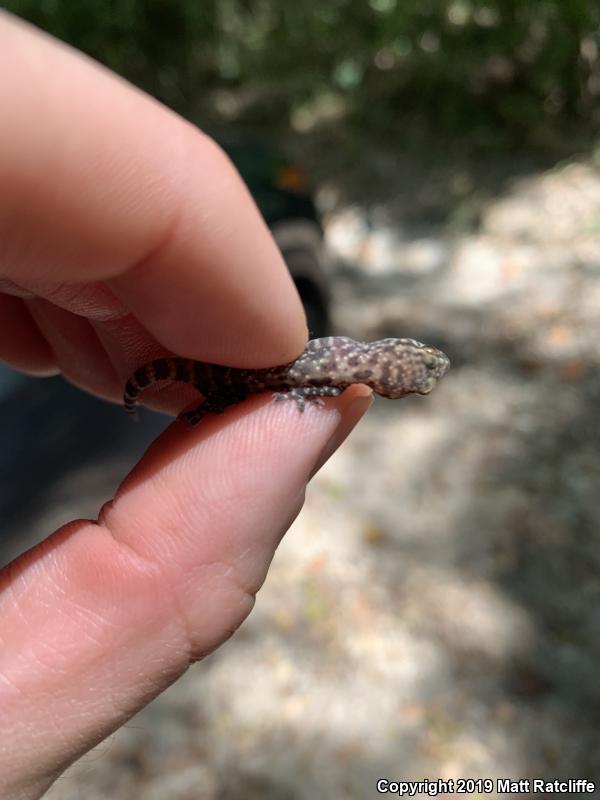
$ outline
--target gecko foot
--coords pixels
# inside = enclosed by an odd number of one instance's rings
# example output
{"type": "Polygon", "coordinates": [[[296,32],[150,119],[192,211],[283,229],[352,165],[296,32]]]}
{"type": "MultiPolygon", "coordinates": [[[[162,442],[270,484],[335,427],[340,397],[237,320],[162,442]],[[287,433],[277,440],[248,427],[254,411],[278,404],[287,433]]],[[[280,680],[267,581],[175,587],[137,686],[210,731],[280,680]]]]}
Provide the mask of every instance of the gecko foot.
{"type": "Polygon", "coordinates": [[[195,407],[187,411],[183,411],[178,415],[177,419],[183,421],[190,427],[195,427],[208,414],[222,414],[227,406],[223,402],[205,400],[195,407]]]}
{"type": "Polygon", "coordinates": [[[274,399],[278,401],[286,399],[293,399],[296,403],[297,407],[301,413],[304,411],[306,406],[306,401],[320,407],[324,406],[324,402],[323,397],[328,396],[332,397],[340,395],[342,390],[337,387],[327,386],[315,387],[309,386],[307,387],[292,388],[286,393],[280,392],[273,395],[274,399]]]}
{"type": "Polygon", "coordinates": [[[197,426],[204,416],[205,412],[198,409],[192,409],[192,410],[185,412],[180,413],[176,419],[186,422],[187,426],[191,428],[197,426]]]}

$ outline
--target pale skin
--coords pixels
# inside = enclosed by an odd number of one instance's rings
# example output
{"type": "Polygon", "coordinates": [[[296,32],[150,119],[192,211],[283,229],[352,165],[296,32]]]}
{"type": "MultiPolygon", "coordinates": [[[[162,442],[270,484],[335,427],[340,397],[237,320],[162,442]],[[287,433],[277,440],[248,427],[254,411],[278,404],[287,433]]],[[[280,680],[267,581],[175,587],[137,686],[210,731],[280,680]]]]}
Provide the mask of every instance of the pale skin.
{"type": "MultiPolygon", "coordinates": [[[[240,178],[215,144],[176,115],[80,55],[0,11],[0,360],[39,377],[60,372],[86,391],[119,403],[126,377],[140,364],[169,352],[203,361],[245,367],[264,367],[289,361],[302,352],[307,336],[302,308],[281,258],[240,178]]],[[[180,676],[189,665],[221,645],[249,614],[279,540],[301,508],[307,481],[344,439],[371,402],[370,390],[357,386],[301,416],[294,407],[258,395],[191,431],[176,421],[154,444],[94,521],[74,520],[0,573],[0,797],[12,800],[39,798],[68,765],[104,738],[180,676]]],[[[161,393],[154,406],[176,413],[193,395],[180,387],[161,393]]]]}

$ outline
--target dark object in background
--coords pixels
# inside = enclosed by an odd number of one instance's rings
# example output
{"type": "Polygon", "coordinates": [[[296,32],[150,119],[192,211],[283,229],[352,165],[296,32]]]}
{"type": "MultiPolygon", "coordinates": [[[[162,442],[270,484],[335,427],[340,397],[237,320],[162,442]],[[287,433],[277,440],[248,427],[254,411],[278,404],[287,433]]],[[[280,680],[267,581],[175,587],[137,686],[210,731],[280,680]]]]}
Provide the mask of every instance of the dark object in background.
{"type": "Polygon", "coordinates": [[[321,221],[310,191],[309,181],[302,168],[286,159],[273,147],[262,139],[244,136],[218,135],[213,136],[226,151],[249,188],[282,253],[304,305],[311,339],[327,336],[329,323],[329,294],[325,268],[325,253],[321,221]]]}

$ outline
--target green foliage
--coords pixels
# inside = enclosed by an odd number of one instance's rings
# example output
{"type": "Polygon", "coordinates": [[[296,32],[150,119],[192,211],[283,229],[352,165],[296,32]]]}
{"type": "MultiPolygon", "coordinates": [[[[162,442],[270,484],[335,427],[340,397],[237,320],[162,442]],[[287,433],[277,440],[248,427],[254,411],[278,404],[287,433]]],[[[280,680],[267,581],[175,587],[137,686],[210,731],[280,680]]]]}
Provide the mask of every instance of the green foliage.
{"type": "Polygon", "coordinates": [[[184,114],[196,118],[210,118],[224,102],[227,115],[258,119],[267,124],[288,125],[299,109],[318,116],[322,98],[334,99],[348,117],[383,132],[416,124],[433,131],[488,133],[517,140],[543,130],[563,131],[570,125],[586,126],[599,122],[593,115],[600,89],[600,5],[584,0],[402,0],[292,0],[49,0],[8,0],[6,8],[93,56],[184,114]]]}

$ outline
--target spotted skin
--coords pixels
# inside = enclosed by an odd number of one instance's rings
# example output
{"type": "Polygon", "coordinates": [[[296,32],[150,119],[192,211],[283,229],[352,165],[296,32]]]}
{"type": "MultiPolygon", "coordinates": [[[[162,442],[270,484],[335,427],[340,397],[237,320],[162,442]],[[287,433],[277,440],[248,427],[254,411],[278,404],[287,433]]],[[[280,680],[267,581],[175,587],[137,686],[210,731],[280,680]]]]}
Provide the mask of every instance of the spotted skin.
{"type": "Polygon", "coordinates": [[[275,399],[292,398],[302,412],[307,401],[322,405],[322,398],[338,396],[350,385],[359,383],[368,385],[376,394],[395,400],[411,393],[428,394],[449,369],[449,358],[437,348],[407,338],[399,339],[389,338],[370,343],[357,342],[347,337],[326,337],[309,341],[303,353],[292,363],[264,369],[243,369],[204,363],[178,357],[158,358],[135,371],[125,386],[124,404],[127,411],[133,415],[141,392],[155,383],[180,381],[193,385],[205,398],[198,406],[178,416],[193,427],[208,413],[221,413],[228,407],[245,399],[250,394],[273,390],[275,399]]]}

